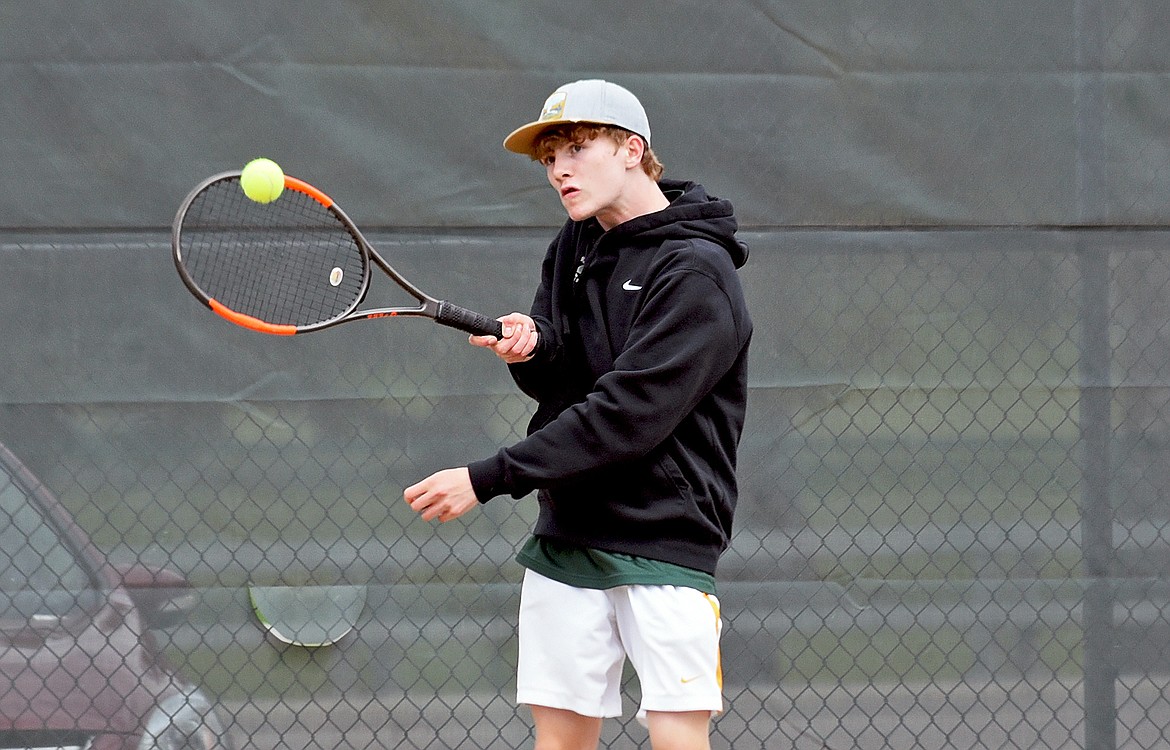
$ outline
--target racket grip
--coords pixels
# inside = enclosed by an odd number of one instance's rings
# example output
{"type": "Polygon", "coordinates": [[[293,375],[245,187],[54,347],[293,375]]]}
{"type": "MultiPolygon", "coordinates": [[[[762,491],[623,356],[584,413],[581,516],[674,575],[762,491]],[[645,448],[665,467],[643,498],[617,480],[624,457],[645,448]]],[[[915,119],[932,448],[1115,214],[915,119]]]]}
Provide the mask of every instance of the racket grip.
{"type": "Polygon", "coordinates": [[[475,335],[487,335],[502,338],[502,325],[499,321],[488,318],[478,313],[448,302],[439,301],[436,317],[436,322],[475,335]]]}

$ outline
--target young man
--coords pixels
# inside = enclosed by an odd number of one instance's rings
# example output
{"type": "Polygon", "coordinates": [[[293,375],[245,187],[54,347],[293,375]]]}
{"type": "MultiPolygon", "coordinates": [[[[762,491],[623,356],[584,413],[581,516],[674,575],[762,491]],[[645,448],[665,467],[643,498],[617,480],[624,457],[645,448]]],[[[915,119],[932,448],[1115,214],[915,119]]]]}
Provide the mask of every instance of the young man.
{"type": "Polygon", "coordinates": [[[747,353],[752,327],[736,271],[746,261],[748,248],[734,238],[737,226],[731,203],[708,196],[696,183],[659,180],[663,168],[650,148],[650,127],[640,102],[628,90],[606,81],[582,80],[559,87],[546,101],[539,118],[509,134],[503,145],[543,164],[569,218],[548,249],[530,315],[504,315],[504,337],[471,337],[471,343],[491,349],[508,364],[515,382],[538,403],[526,438],[489,458],[435,474],[405,490],[405,500],[425,519],[451,520],[502,493],[519,498],[536,489],[541,511],[533,535],[517,556],[524,568],[519,630],[518,699],[533,709],[537,749],[596,749],[604,717],[621,715],[620,680],[626,657],[638,673],[642,694],[639,716],[648,727],[654,750],[708,748],[710,714],[722,710],[716,563],[729,541],[736,495],[735,456],[745,414],[747,353]]]}

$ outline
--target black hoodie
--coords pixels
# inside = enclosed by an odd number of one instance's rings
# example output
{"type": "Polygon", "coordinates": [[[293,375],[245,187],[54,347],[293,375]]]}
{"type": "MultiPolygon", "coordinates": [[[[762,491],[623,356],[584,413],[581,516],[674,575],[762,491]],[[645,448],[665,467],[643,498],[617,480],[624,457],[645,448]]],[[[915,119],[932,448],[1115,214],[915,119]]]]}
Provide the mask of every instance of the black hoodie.
{"type": "Polygon", "coordinates": [[[663,180],[661,187],[671,203],[662,211],[640,216],[605,232],[594,219],[566,223],[548,250],[531,314],[539,330],[539,346],[532,360],[509,368],[519,387],[539,402],[527,438],[468,468],[480,502],[506,492],[517,498],[539,489],[540,511],[534,534],[582,546],[662,560],[714,574],[717,561],[730,539],[736,495],[735,461],[745,413],[747,353],[752,327],[736,270],[747,261],[748,248],[734,237],[737,225],[731,203],[709,196],[699,184],[663,180]]]}

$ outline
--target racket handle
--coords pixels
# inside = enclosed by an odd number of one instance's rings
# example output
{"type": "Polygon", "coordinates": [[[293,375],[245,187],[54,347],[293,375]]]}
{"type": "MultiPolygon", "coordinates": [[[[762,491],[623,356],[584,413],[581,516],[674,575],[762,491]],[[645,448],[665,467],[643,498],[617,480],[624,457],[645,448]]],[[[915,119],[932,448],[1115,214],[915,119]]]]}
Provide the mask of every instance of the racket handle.
{"type": "Polygon", "coordinates": [[[436,322],[475,335],[487,335],[502,338],[502,325],[499,321],[488,318],[478,313],[448,302],[439,301],[436,317],[436,322]]]}

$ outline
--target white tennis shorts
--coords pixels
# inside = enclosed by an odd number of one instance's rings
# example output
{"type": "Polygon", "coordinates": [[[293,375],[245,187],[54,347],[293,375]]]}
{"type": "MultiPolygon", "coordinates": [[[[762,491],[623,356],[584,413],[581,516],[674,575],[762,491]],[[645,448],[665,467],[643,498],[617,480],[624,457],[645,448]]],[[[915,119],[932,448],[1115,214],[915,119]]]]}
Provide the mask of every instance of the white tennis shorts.
{"type": "Polygon", "coordinates": [[[565,709],[590,717],[615,717],[621,714],[620,685],[624,661],[628,657],[638,676],[642,695],[638,717],[644,721],[646,711],[722,711],[722,682],[719,643],[721,625],[718,598],[694,589],[674,586],[635,585],[603,590],[579,588],[562,584],[527,569],[523,582],[519,618],[519,648],[517,685],[518,703],[565,709]]]}

